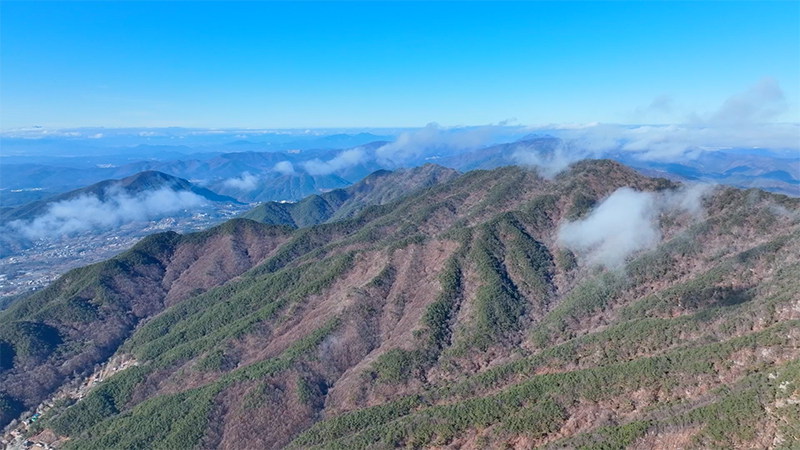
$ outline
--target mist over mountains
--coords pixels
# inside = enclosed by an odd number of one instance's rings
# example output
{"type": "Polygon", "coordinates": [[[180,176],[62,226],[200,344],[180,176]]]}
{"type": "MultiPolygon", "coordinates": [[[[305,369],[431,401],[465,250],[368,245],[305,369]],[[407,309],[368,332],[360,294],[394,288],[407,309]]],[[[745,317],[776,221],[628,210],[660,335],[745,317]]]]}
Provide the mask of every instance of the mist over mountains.
{"type": "MultiPolygon", "coordinates": [[[[795,125],[743,125],[754,148],[726,146],[728,125],[709,123],[682,126],[442,127],[437,124],[380,137],[366,134],[332,136],[328,148],[314,148],[324,137],[304,141],[237,141],[215,145],[135,147],[151,157],[138,160],[131,148],[112,146],[80,156],[22,156],[0,165],[3,233],[7,283],[48,251],[41,243],[98,249],[87,256],[65,255],[67,262],[35,280],[36,289],[10,298],[0,313],[0,349],[12,357],[0,361],[0,418],[5,424],[34,407],[47,412],[43,421],[26,429],[31,438],[83,449],[172,442],[172,432],[196,430],[179,441],[209,447],[361,448],[438,445],[575,447],[598,440],[616,448],[668,430],[692,434],[700,446],[758,444],[790,432],[748,433],[773,421],[758,414],[771,407],[763,400],[738,405],[733,437],[713,433],[718,411],[751,398],[779,397],[760,366],[780,375],[796,370],[794,294],[800,179],[800,163],[790,138],[799,130],[795,125]],[[711,369],[702,364],[734,357],[754,345],[762,356],[743,364],[756,374],[756,383],[718,361],[711,369]],[[74,384],[119,365],[126,368],[87,394],[74,384]],[[621,395],[643,397],[627,408],[605,405],[621,395]],[[128,240],[113,247],[90,242],[115,240],[121,232],[128,240]],[[158,426],[145,425],[163,410],[170,413],[158,426]],[[588,419],[599,407],[614,419],[588,419]],[[656,391],[648,387],[659,379],[671,384],[656,391]],[[70,400],[57,404],[50,400],[56,391],[70,400]],[[72,270],[82,258],[98,263],[72,270]],[[756,328],[736,325],[751,320],[764,324],[756,328]],[[668,412],[677,403],[684,413],[668,412]]],[[[774,410],[783,421],[792,415],[785,405],[774,410]]]]}
{"type": "Polygon", "coordinates": [[[295,203],[265,202],[244,213],[239,217],[273,225],[284,225],[297,228],[342,220],[354,216],[366,207],[386,204],[420,190],[454,179],[459,175],[457,171],[429,163],[410,169],[398,169],[394,171],[380,170],[373,173],[347,188],[333,190],[322,194],[309,196],[295,203]]]}
{"type": "MultiPolygon", "coordinates": [[[[532,127],[497,125],[446,128],[433,123],[421,129],[398,131],[394,136],[362,133],[319,136],[298,140],[297,133],[266,134],[263,142],[238,141],[190,146],[185,145],[92,146],[85,156],[47,156],[48,148],[60,142],[77,152],[85,142],[103,140],[79,131],[80,136],[42,137],[35,134],[12,138],[34,148],[40,145],[41,155],[0,157],[0,215],[6,222],[1,254],[9,256],[31,248],[37,241],[50,242],[51,247],[62,236],[94,235],[93,249],[126,249],[102,245],[96,238],[111,239],[108,229],[138,222],[140,231],[126,228],[125,234],[132,237],[158,226],[187,231],[203,224],[210,225],[248,208],[229,205],[277,202],[299,202],[303,205],[265,205],[285,223],[318,223],[288,218],[286,211],[307,208],[319,217],[331,218],[341,203],[325,193],[351,187],[373,172],[418,167],[431,162],[463,173],[475,169],[486,170],[513,164],[528,168],[547,178],[554,178],[570,164],[583,159],[606,158],[617,160],[647,175],[697,183],[722,184],[745,188],[755,187],[792,196],[800,196],[800,160],[790,138],[799,128],[793,125],[741,125],[731,133],[740,137],[749,132],[745,143],[775,145],[769,148],[722,147],[731,140],[727,135],[731,125],[706,123],[678,126],[618,126],[608,125],[532,127]],[[80,200],[52,202],[61,192],[68,197],[86,186],[155,171],[185,180],[196,188],[227,199],[208,202],[176,189],[113,195],[108,203],[90,196],[80,200]],[[312,146],[321,142],[346,148],[295,148],[270,152],[268,139],[277,139],[272,144],[312,146]],[[9,159],[19,161],[54,161],[49,164],[6,163],[9,159]],[[139,150],[150,159],[130,161],[139,150]],[[56,205],[50,214],[41,205],[56,205]],[[21,221],[8,225],[14,215],[21,221]]],[[[3,269],[4,274],[27,273],[35,280],[49,280],[52,275],[40,274],[14,262],[3,269]]],[[[197,130],[172,129],[171,133],[216,140],[231,139],[231,133],[202,134],[197,130]]],[[[151,139],[149,132],[139,131],[137,139],[151,139]]],[[[128,140],[132,130],[121,130],[128,140]]],[[[68,254],[51,248],[56,254],[68,254]]]]}
{"type": "Polygon", "coordinates": [[[747,91],[731,96],[714,112],[686,112],[685,125],[616,125],[608,124],[527,126],[503,124],[469,127],[442,127],[434,122],[420,129],[330,134],[325,130],[290,130],[112,129],[47,130],[37,128],[2,132],[3,149],[0,186],[5,194],[4,206],[31,198],[31,189],[59,192],[147,170],[155,170],[192,181],[245,202],[298,200],[312,194],[353,184],[375,170],[414,167],[430,161],[460,171],[514,164],[532,165],[552,176],[572,162],[587,158],[611,158],[640,169],[688,180],[699,180],[742,187],[758,187],[797,196],[800,188],[800,125],[759,123],[782,109],[786,99],[774,80],[763,79],[747,91]]]}
{"type": "Polygon", "coordinates": [[[217,194],[205,188],[194,185],[186,180],[155,171],[146,171],[118,180],[108,180],[78,189],[14,207],[1,208],[0,213],[0,229],[3,233],[0,243],[0,254],[4,257],[34,245],[34,241],[49,241],[84,233],[97,234],[134,222],[145,223],[159,219],[188,217],[200,213],[213,213],[218,205],[240,204],[235,199],[217,194]]]}
{"type": "MultiPolygon", "coordinates": [[[[117,146],[134,138],[123,133],[102,146],[82,147],[87,140],[103,140],[102,132],[35,139],[37,130],[9,139],[19,153],[2,162],[1,171],[4,283],[11,281],[49,250],[71,260],[34,281],[36,289],[15,290],[0,312],[0,421],[15,429],[27,409],[47,412],[42,422],[22,424],[31,439],[77,448],[122,448],[135,445],[284,448],[369,448],[453,446],[574,448],[593,441],[617,449],[670,433],[691,435],[697,446],[758,446],[793,434],[773,424],[791,420],[796,394],[771,385],[772,375],[788,380],[797,369],[796,292],[800,178],[796,125],[751,123],[775,104],[758,98],[768,85],[728,102],[720,111],[681,126],[490,126],[445,128],[436,124],[385,135],[358,133],[298,139],[295,132],[213,144],[181,129],[158,139],[192,139],[197,145],[117,146]],[[75,153],[47,154],[60,139],[75,153]],[[738,417],[736,424],[721,424],[719,410],[738,417]],[[80,383],[87,378],[105,380],[88,392],[80,383]],[[635,398],[628,406],[612,403],[621,396],[635,398]],[[73,269],[84,258],[96,264],[73,269]],[[724,363],[733,357],[743,372],[724,363]]],[[[208,134],[215,139],[230,139],[226,132],[208,134]]]]}
{"type": "Polygon", "coordinates": [[[199,233],[155,233],[113,259],[69,272],[50,285],[0,312],[0,343],[8,357],[0,368],[2,419],[6,423],[63,389],[64,401],[52,403],[28,433],[32,439],[59,443],[68,449],[123,448],[131,445],[284,448],[372,448],[457,446],[575,448],[597,441],[610,448],[649,444],[656,437],[692,440],[697,448],[757,446],[778,439],[794,439],[791,427],[772,427],[777,423],[795,423],[796,376],[797,352],[798,199],[754,189],[680,185],[667,179],[646,177],[612,160],[583,160],[551,176],[519,165],[458,173],[435,165],[372,175],[359,183],[294,203],[267,203],[249,212],[257,221],[238,218],[199,233]],[[79,381],[96,377],[104,381],[86,392],[79,381]]]}

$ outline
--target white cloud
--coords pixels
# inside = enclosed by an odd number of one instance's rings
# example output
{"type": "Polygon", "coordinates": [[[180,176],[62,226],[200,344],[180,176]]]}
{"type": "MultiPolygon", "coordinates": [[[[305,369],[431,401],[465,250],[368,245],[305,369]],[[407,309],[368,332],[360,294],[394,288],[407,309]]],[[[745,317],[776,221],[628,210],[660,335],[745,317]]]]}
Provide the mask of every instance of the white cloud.
{"type": "Polygon", "coordinates": [[[253,175],[248,172],[243,172],[240,177],[227,179],[223,183],[224,185],[241,191],[248,192],[254,190],[258,185],[259,179],[257,176],[253,175]]]}
{"type": "Polygon", "coordinates": [[[615,152],[626,152],[642,160],[661,161],[673,161],[686,158],[693,159],[705,150],[714,150],[732,148],[751,148],[792,149],[800,151],[800,124],[756,124],[733,126],[707,125],[654,125],[630,126],[607,124],[557,130],[549,129],[544,130],[564,139],[568,144],[568,151],[578,151],[597,156],[615,152]]]}
{"type": "Polygon", "coordinates": [[[428,156],[433,151],[442,149],[467,150],[473,149],[487,142],[506,125],[488,125],[477,127],[460,127],[448,128],[442,127],[435,123],[430,123],[425,127],[419,130],[399,134],[394,142],[384,145],[376,150],[375,155],[378,163],[388,166],[398,166],[410,159],[428,156]]]}
{"type": "Polygon", "coordinates": [[[529,166],[538,169],[539,174],[547,178],[551,178],[568,167],[572,163],[577,161],[595,156],[589,151],[579,148],[574,148],[562,141],[551,151],[545,151],[535,148],[524,147],[517,150],[512,154],[512,160],[518,164],[524,166],[529,166]]]}
{"type": "Polygon", "coordinates": [[[562,225],[558,231],[558,240],[561,244],[586,255],[590,264],[602,264],[612,268],[623,264],[626,256],[636,251],[655,245],[660,240],[660,233],[652,224],[655,212],[654,204],[655,196],[651,193],[637,192],[629,188],[621,188],[612,194],[584,219],[562,225]]]}
{"type": "MultiPolygon", "coordinates": [[[[768,123],[787,109],[785,95],[775,79],[763,78],[747,90],[729,97],[712,113],[685,113],[687,123],[668,125],[641,125],[631,126],[607,124],[565,125],[532,128],[531,131],[546,130],[568,142],[570,151],[578,150],[597,156],[612,152],[627,152],[642,160],[671,161],[697,157],[702,151],[732,148],[760,148],[800,150],[800,123],[768,123]]],[[[664,95],[656,98],[649,106],[637,109],[637,119],[646,119],[655,114],[667,114],[676,110],[671,97],[664,95]]]]}
{"type": "Polygon", "coordinates": [[[343,151],[333,158],[327,161],[323,161],[316,159],[301,163],[304,169],[311,175],[325,175],[350,167],[360,164],[366,161],[368,156],[362,148],[357,147],[352,149],[343,151]]]}
{"type": "Polygon", "coordinates": [[[709,185],[696,185],[662,193],[639,192],[627,187],[620,188],[603,201],[583,219],[562,224],[557,233],[558,242],[582,255],[590,265],[603,265],[610,268],[621,267],[628,256],[638,251],[654,247],[661,240],[661,233],[657,223],[658,214],[663,211],[685,210],[694,215],[702,214],[701,198],[711,190],[709,185]]]}
{"type": "Polygon", "coordinates": [[[697,217],[702,216],[704,212],[702,204],[702,200],[713,191],[715,185],[707,183],[685,183],[678,190],[663,191],[659,193],[659,197],[661,209],[666,210],[670,210],[687,211],[692,215],[697,217]]]}
{"type": "Polygon", "coordinates": [[[294,167],[291,162],[287,161],[282,161],[275,164],[274,169],[276,171],[283,175],[293,175],[295,172],[294,167]]]}
{"type": "Polygon", "coordinates": [[[183,210],[201,207],[207,203],[203,197],[188,191],[174,191],[168,188],[164,188],[154,191],[149,191],[133,197],[116,189],[107,190],[105,200],[100,200],[96,195],[86,195],[52,204],[45,214],[29,221],[14,221],[8,224],[10,228],[29,239],[44,239],[84,232],[96,229],[108,229],[132,222],[151,220],[183,210]]]}

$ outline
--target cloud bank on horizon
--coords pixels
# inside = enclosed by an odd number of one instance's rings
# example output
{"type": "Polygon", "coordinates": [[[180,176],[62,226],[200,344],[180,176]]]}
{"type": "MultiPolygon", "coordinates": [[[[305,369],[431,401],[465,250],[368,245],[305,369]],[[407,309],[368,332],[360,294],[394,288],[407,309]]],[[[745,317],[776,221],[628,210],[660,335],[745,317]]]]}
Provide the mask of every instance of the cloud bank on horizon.
{"type": "MultiPolygon", "coordinates": [[[[671,161],[682,158],[695,159],[701,152],[734,148],[758,148],[800,151],[800,123],[774,123],[768,122],[787,110],[787,98],[775,79],[765,77],[745,91],[731,96],[716,110],[705,113],[692,111],[685,113],[683,123],[666,125],[628,125],[602,124],[545,126],[531,129],[550,133],[564,140],[566,145],[552,161],[539,161],[536,156],[526,155],[523,150],[516,158],[522,164],[542,165],[550,170],[587,157],[601,157],[610,153],[627,153],[641,160],[652,161],[671,161]]],[[[668,96],[663,95],[656,98],[648,107],[640,109],[635,113],[640,117],[647,117],[650,111],[671,111],[676,107],[668,96]]]]}
{"type": "MultiPolygon", "coordinates": [[[[433,122],[421,129],[400,133],[395,141],[379,147],[371,154],[361,149],[348,150],[328,161],[314,160],[303,165],[311,174],[327,174],[371,160],[384,167],[399,167],[410,161],[437,157],[441,155],[473,150],[491,143],[493,138],[513,132],[520,136],[532,133],[548,134],[559,138],[563,141],[553,152],[543,153],[536,149],[519,149],[512,156],[512,161],[521,165],[538,167],[544,175],[550,177],[564,169],[571,163],[586,158],[598,158],[614,154],[627,154],[644,161],[674,161],[680,159],[696,159],[702,152],[731,148],[761,148],[800,151],[800,123],[769,123],[787,109],[788,102],[776,79],[765,77],[743,92],[732,95],[714,111],[703,113],[693,111],[684,113],[684,124],[662,125],[626,125],[608,124],[524,126],[510,126],[506,123],[473,127],[443,127],[433,122]]],[[[643,111],[661,110],[671,112],[676,108],[670,96],[661,95],[638,113],[641,118],[646,115],[643,111]]]]}
{"type": "MultiPolygon", "coordinates": [[[[533,126],[513,125],[507,121],[492,125],[444,127],[432,122],[422,128],[394,133],[394,140],[378,147],[360,146],[342,150],[334,156],[326,159],[317,157],[302,161],[277,163],[272,170],[282,175],[293,175],[301,171],[314,175],[328,175],[362,164],[369,164],[373,167],[394,168],[469,152],[495,143],[512,141],[529,134],[547,134],[561,139],[560,145],[551,152],[543,153],[537,148],[519,145],[507,162],[539,168],[543,175],[551,177],[577,160],[625,155],[644,161],[667,162],[696,158],[704,152],[732,148],[744,149],[751,148],[773,149],[800,154],[800,123],[777,123],[769,122],[785,113],[790,103],[776,79],[764,77],[744,91],[730,96],[712,111],[701,112],[682,109],[669,95],[659,95],[648,106],[637,109],[634,116],[644,120],[659,114],[676,114],[684,119],[681,124],[661,125],[577,124],[557,124],[533,126]]],[[[283,136],[320,136],[319,132],[310,130],[260,130],[158,129],[139,131],[127,130],[147,139],[157,135],[188,137],[205,136],[239,138],[250,136],[271,136],[277,139],[283,136]]],[[[66,139],[92,138],[98,135],[115,135],[111,130],[55,130],[31,129],[17,134],[4,132],[3,136],[27,137],[60,136],[66,139]]],[[[259,174],[243,173],[224,182],[226,186],[244,191],[254,189],[260,178],[259,174]]]]}

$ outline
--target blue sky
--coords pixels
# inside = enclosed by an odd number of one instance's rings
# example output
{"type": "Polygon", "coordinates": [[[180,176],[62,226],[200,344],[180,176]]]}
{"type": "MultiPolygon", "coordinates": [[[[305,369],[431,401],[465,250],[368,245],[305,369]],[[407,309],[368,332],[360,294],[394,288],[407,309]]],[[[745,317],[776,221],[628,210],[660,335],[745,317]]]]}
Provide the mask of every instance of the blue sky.
{"type": "Polygon", "coordinates": [[[689,117],[712,117],[730,96],[744,93],[766,80],[781,93],[781,106],[757,119],[778,122],[800,122],[800,2],[484,3],[331,3],[89,2],[83,3],[1,2],[0,7],[0,126],[4,129],[34,125],[50,127],[105,126],[109,127],[172,126],[223,127],[368,127],[421,126],[432,121],[447,125],[490,124],[513,118],[525,125],[556,123],[682,123],[689,117]]]}

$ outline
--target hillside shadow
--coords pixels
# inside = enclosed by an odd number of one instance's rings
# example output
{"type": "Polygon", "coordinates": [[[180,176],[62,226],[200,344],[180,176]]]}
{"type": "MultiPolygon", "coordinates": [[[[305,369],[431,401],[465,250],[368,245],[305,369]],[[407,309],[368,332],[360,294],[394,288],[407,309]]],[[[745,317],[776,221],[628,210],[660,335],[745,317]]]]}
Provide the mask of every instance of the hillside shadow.
{"type": "Polygon", "coordinates": [[[727,307],[742,304],[751,301],[754,297],[754,293],[751,286],[745,286],[747,287],[734,288],[730,287],[716,288],[712,296],[712,301],[710,306],[715,307],[727,307]]]}
{"type": "Polygon", "coordinates": [[[681,302],[686,308],[697,310],[703,308],[724,307],[728,307],[746,303],[754,298],[754,294],[752,291],[752,286],[736,287],[728,287],[710,286],[687,294],[682,297],[681,302]]]}

